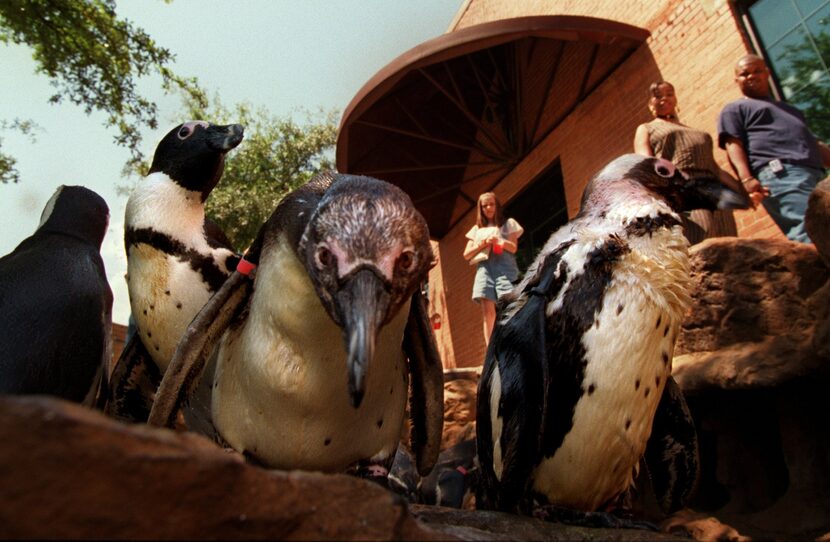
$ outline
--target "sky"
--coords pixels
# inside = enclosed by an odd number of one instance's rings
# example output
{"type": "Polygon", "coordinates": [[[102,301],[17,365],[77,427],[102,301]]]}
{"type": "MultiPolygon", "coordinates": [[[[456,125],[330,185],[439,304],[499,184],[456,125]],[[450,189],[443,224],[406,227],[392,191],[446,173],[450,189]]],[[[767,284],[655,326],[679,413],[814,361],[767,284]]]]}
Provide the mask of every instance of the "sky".
{"type": "MultiPolygon", "coordinates": [[[[233,0],[118,0],[116,12],[145,30],[158,44],[177,55],[172,67],[179,76],[195,76],[211,97],[217,92],[225,106],[245,101],[279,115],[293,115],[298,122],[306,118],[302,110],[336,109],[341,113],[364,83],[393,59],[417,45],[445,33],[463,1],[459,0],[233,0]]],[[[0,120],[33,120],[38,126],[33,139],[12,131],[0,131],[4,152],[15,157],[21,180],[18,184],[0,184],[0,255],[5,255],[36,230],[44,205],[60,185],[84,185],[101,195],[110,206],[110,224],[101,251],[114,297],[113,322],[127,324],[129,305],[124,277],[127,268],[123,242],[124,210],[128,196],[118,194],[118,188],[130,185],[120,172],[130,153],[114,143],[115,130],[104,128],[104,114],[86,115],[81,108],[68,103],[53,105],[47,102],[53,91],[46,76],[36,74],[29,47],[0,45],[0,63],[4,74],[0,88],[0,120]]],[[[151,157],[157,143],[171,128],[188,119],[181,118],[181,100],[176,96],[165,96],[155,77],[140,81],[139,90],[159,105],[159,129],[143,131],[142,151],[151,157]]]]}

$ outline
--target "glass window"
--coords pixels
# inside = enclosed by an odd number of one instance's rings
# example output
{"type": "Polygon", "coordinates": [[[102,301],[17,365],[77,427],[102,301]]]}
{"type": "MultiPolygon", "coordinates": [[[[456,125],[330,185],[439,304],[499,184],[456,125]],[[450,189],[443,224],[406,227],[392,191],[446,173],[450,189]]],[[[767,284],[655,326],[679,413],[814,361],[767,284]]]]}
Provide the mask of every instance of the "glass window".
{"type": "Polygon", "coordinates": [[[810,127],[821,139],[830,140],[830,0],[759,0],[748,4],[748,11],[759,43],[764,49],[777,85],[784,99],[794,104],[805,112],[810,127]]]}
{"type": "Polygon", "coordinates": [[[513,218],[524,228],[524,232],[519,239],[516,260],[522,275],[533,261],[552,233],[568,221],[563,179],[560,165],[557,161],[531,183],[504,207],[505,216],[513,218]]]}
{"type": "Polygon", "coordinates": [[[790,0],[760,0],[751,6],[749,10],[764,46],[768,48],[772,46],[786,34],[792,30],[802,19],[790,0]]]}

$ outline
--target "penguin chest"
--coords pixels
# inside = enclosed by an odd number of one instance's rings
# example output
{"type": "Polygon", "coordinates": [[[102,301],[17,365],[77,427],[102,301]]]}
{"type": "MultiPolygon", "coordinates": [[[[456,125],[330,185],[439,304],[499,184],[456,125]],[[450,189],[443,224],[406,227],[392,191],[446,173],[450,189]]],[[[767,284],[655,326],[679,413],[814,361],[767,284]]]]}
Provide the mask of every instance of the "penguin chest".
{"type": "Polygon", "coordinates": [[[403,330],[408,316],[408,304],[378,334],[374,359],[367,370],[365,396],[357,409],[350,404],[343,332],[329,317],[319,300],[307,275],[294,256],[286,250],[280,266],[261,262],[257,279],[258,296],[253,300],[247,320],[237,331],[226,334],[220,346],[212,400],[213,423],[225,440],[238,451],[248,453],[272,468],[342,472],[356,461],[373,458],[379,460],[394,455],[401,433],[408,388],[407,364],[402,351],[403,330]],[[279,272],[269,277],[269,269],[278,268],[279,272]]]}
{"type": "Polygon", "coordinates": [[[594,324],[581,338],[585,351],[585,371],[581,385],[582,394],[575,407],[572,427],[553,456],[542,459],[534,474],[533,488],[552,503],[587,510],[595,510],[624,491],[631,485],[651,431],[653,418],[667,379],[670,374],[674,343],[683,314],[639,287],[637,281],[614,280],[605,293],[601,309],[596,316],[594,324]]]}
{"type": "Polygon", "coordinates": [[[130,245],[128,256],[128,285],[132,314],[136,322],[140,338],[161,372],[165,372],[178,342],[187,326],[213,293],[200,274],[193,269],[188,263],[146,244],[130,245]]]}

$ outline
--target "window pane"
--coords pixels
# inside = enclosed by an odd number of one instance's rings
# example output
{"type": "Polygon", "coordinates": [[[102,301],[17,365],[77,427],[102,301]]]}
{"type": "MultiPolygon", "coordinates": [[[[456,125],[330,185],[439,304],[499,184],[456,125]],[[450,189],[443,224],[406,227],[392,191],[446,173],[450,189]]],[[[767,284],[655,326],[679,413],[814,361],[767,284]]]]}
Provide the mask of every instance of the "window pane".
{"type": "Polygon", "coordinates": [[[774,45],[786,34],[801,22],[801,18],[790,0],[760,0],[749,8],[750,14],[765,47],[770,47],[774,45]]]}
{"type": "Polygon", "coordinates": [[[564,184],[560,165],[557,161],[532,182],[504,208],[505,216],[514,218],[525,230],[518,243],[518,249],[515,255],[519,269],[523,274],[533,261],[552,233],[568,221],[564,184]]]}
{"type": "MultiPolygon", "coordinates": [[[[817,42],[823,40],[826,42],[830,33],[830,1],[825,6],[812,16],[805,21],[807,27],[810,33],[817,42]]],[[[823,57],[826,63],[829,60],[827,56],[828,51],[821,51],[823,57]]],[[[818,49],[821,49],[820,44],[818,49]]]]}
{"type": "Polygon", "coordinates": [[[830,75],[826,74],[793,96],[791,103],[802,111],[806,116],[809,127],[818,138],[826,141],[830,140],[830,75]]]}
{"type": "Polygon", "coordinates": [[[784,96],[787,100],[795,93],[817,77],[822,75],[823,66],[803,27],[799,27],[786,36],[775,46],[768,49],[768,54],[779,82],[784,92],[784,96]],[[818,70],[818,74],[813,73],[818,70]]]}
{"type": "Polygon", "coordinates": [[[801,16],[805,18],[809,16],[818,8],[823,4],[827,4],[827,0],[794,0],[797,7],[801,15],[801,16]]]}

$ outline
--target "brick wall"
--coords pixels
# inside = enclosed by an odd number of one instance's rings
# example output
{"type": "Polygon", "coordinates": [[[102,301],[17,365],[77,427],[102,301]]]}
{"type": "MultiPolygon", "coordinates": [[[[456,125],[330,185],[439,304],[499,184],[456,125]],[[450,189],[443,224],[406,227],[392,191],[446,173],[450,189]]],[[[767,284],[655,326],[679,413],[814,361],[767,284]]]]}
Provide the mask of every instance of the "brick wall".
{"type": "MultiPolygon", "coordinates": [[[[749,50],[730,5],[726,0],[645,0],[641,1],[593,0],[469,0],[463,4],[451,30],[499,19],[519,16],[556,14],[590,16],[623,22],[648,29],[653,35],[495,188],[495,192],[503,202],[508,201],[558,157],[561,161],[569,215],[575,214],[584,187],[591,175],[616,156],[632,151],[633,135],[637,125],[651,119],[646,106],[648,85],[653,81],[663,79],[673,83],[678,94],[680,118],[684,123],[710,132],[716,141],[716,119],[722,105],[741,96],[734,82],[732,68],[735,61],[749,50]]],[[[474,271],[461,257],[466,241],[464,235],[474,222],[474,213],[470,214],[442,240],[436,251],[442,257],[430,276],[431,299],[440,310],[443,324],[436,334],[447,367],[467,367],[481,364],[485,355],[480,308],[470,298],[474,271]]],[[[739,236],[762,237],[783,236],[763,210],[736,212],[739,236]]],[[[725,153],[717,148],[714,155],[721,166],[730,171],[725,153]]]]}

